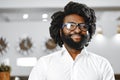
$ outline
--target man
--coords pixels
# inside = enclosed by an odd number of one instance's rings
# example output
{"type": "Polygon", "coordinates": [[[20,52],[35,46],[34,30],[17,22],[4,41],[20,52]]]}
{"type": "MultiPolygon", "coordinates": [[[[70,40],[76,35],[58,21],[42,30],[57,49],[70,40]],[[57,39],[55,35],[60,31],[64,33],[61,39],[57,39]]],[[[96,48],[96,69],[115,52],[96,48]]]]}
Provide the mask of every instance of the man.
{"type": "Polygon", "coordinates": [[[52,16],[52,20],[50,28],[50,34],[52,38],[62,49],[59,51],[55,52],[51,54],[40,58],[37,64],[33,69],[29,77],[29,80],[115,80],[114,77],[114,73],[110,64],[107,59],[104,58],[93,53],[89,52],[86,51],[85,47],[87,47],[94,33],[95,33],[96,25],[95,26],[96,19],[95,15],[94,10],[88,7],[84,4],[79,3],[75,2],[70,2],[64,7],[64,11],[60,11],[53,14],[52,16]]]}

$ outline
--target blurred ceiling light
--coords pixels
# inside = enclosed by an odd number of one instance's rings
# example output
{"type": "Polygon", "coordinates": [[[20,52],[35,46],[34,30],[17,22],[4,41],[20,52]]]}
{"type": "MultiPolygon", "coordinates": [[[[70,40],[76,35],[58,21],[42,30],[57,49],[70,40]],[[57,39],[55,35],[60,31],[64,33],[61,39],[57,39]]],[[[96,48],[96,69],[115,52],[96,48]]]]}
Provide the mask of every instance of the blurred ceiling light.
{"type": "Polygon", "coordinates": [[[48,18],[48,14],[44,13],[43,15],[42,13],[42,18],[45,18],[43,19],[48,18]]]}
{"type": "Polygon", "coordinates": [[[27,14],[23,14],[23,19],[28,19],[29,15],[27,14]]]}
{"type": "Polygon", "coordinates": [[[117,28],[117,34],[120,34],[120,17],[118,17],[117,20],[118,25],[117,28]]]}
{"type": "Polygon", "coordinates": [[[101,27],[97,27],[96,31],[95,40],[97,43],[101,43],[105,42],[105,38],[103,34],[103,31],[101,27]]]}
{"type": "Polygon", "coordinates": [[[31,67],[35,65],[37,61],[37,58],[35,57],[28,57],[26,58],[17,58],[17,66],[26,67],[31,67]]]}
{"type": "Polygon", "coordinates": [[[103,35],[103,31],[101,27],[97,27],[97,31],[96,29],[97,33],[98,34],[99,34],[103,35]]]}
{"type": "Polygon", "coordinates": [[[113,39],[117,44],[120,43],[120,16],[117,20],[118,24],[117,28],[117,32],[115,36],[114,35],[113,39]]]}
{"type": "Polygon", "coordinates": [[[118,17],[117,20],[120,21],[120,17],[118,17]]]}
{"type": "Polygon", "coordinates": [[[96,41],[103,41],[104,40],[104,36],[101,34],[97,34],[95,38],[96,41]]]}
{"type": "Polygon", "coordinates": [[[16,75],[15,80],[19,80],[21,79],[17,76],[16,75]]]}
{"type": "Polygon", "coordinates": [[[42,19],[43,22],[47,22],[47,19],[42,19]]]}
{"type": "Polygon", "coordinates": [[[117,29],[117,34],[120,35],[120,16],[117,20],[118,24],[117,29]]]}
{"type": "Polygon", "coordinates": [[[116,34],[114,37],[114,41],[118,43],[120,43],[120,34],[116,34]]]}
{"type": "Polygon", "coordinates": [[[120,25],[118,25],[117,30],[117,34],[120,34],[120,25]]]}
{"type": "Polygon", "coordinates": [[[117,41],[115,42],[119,42],[120,40],[120,25],[118,25],[117,29],[117,33],[114,37],[114,39],[117,41]]]}

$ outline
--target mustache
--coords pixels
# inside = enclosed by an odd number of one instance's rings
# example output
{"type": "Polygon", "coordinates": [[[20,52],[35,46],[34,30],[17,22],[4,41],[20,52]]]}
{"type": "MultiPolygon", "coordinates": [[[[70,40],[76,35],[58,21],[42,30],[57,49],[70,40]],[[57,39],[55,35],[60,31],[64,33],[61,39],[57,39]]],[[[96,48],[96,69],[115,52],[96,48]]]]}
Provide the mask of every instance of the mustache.
{"type": "Polygon", "coordinates": [[[68,37],[71,37],[73,35],[77,35],[82,37],[86,36],[79,33],[75,33],[73,34],[69,34],[68,37]]]}

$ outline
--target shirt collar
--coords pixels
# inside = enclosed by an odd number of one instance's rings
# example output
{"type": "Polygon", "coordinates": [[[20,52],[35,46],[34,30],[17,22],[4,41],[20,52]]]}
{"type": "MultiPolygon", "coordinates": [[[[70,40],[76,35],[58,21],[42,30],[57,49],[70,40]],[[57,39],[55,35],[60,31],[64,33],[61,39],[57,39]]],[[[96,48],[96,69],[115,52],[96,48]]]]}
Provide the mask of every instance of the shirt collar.
{"type": "MultiPolygon", "coordinates": [[[[76,56],[79,57],[84,55],[88,56],[88,53],[85,46],[84,48],[81,52],[81,53],[76,56]]],[[[69,53],[68,52],[64,45],[63,46],[62,51],[62,55],[67,54],[68,56],[69,53]]],[[[69,55],[69,56],[70,56],[71,55],[69,55]]]]}

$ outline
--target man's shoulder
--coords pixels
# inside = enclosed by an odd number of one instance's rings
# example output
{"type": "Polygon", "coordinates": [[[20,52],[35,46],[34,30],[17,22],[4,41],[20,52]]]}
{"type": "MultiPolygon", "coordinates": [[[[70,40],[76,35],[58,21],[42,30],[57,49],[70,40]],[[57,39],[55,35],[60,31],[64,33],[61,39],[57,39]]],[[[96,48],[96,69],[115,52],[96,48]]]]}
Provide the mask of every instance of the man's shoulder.
{"type": "Polygon", "coordinates": [[[102,62],[109,63],[108,59],[105,57],[98,54],[92,52],[88,52],[89,57],[94,60],[100,62],[102,62]]]}

